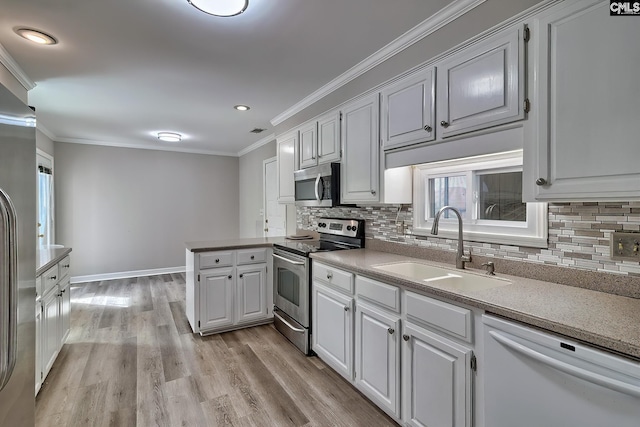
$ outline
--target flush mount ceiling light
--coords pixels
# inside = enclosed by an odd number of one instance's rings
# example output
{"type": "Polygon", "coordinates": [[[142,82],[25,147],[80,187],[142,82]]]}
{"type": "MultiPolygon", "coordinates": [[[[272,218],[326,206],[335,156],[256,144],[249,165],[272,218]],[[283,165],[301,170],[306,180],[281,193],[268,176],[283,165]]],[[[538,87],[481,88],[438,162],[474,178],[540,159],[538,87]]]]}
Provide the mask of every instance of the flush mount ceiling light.
{"type": "Polygon", "coordinates": [[[223,17],[235,16],[244,12],[248,6],[248,0],[187,0],[190,4],[201,11],[211,15],[223,17]]]}
{"type": "Polygon", "coordinates": [[[15,30],[18,35],[32,42],[43,45],[54,45],[58,43],[56,39],[52,36],[43,32],[34,29],[28,28],[19,28],[15,30]]]}
{"type": "Polygon", "coordinates": [[[235,105],[234,108],[235,109],[239,111],[246,111],[250,109],[250,107],[245,105],[235,105]]]}
{"type": "Polygon", "coordinates": [[[160,140],[167,142],[180,142],[182,138],[182,135],[177,133],[171,132],[158,132],[157,137],[160,140]]]}

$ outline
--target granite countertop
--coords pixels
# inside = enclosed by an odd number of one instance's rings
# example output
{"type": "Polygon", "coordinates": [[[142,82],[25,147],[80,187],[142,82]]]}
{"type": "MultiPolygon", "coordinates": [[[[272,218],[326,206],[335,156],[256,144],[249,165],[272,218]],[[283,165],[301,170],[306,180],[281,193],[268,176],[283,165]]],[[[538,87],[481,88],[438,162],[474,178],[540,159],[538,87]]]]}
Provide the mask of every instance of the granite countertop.
{"type": "Polygon", "coordinates": [[[59,262],[73,250],[70,248],[63,248],[55,247],[57,248],[42,249],[38,249],[36,253],[36,276],[42,275],[45,271],[53,266],[59,262]]]}
{"type": "Polygon", "coordinates": [[[205,252],[219,250],[240,249],[254,247],[269,247],[276,243],[281,243],[287,240],[283,235],[278,237],[243,238],[223,240],[199,241],[186,242],[185,245],[188,250],[192,252],[205,252]]]}
{"type": "MultiPolygon", "coordinates": [[[[311,255],[313,259],[322,262],[395,285],[461,303],[554,332],[629,356],[640,359],[640,299],[526,278],[501,274],[498,270],[495,277],[509,280],[513,284],[489,289],[472,291],[457,290],[446,286],[428,285],[421,281],[376,269],[372,267],[379,264],[412,261],[455,270],[455,265],[438,263],[403,255],[367,249],[354,250],[317,253],[311,255]]],[[[482,271],[466,269],[466,273],[484,275],[482,271]]]]}

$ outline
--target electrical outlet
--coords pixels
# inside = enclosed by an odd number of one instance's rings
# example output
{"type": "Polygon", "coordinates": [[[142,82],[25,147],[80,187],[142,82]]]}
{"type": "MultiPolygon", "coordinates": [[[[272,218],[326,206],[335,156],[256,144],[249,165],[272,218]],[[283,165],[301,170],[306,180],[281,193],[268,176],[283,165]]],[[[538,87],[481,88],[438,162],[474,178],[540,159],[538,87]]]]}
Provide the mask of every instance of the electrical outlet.
{"type": "Polygon", "coordinates": [[[610,248],[611,258],[618,260],[631,260],[640,262],[640,233],[624,232],[613,232],[611,235],[610,248]]]}

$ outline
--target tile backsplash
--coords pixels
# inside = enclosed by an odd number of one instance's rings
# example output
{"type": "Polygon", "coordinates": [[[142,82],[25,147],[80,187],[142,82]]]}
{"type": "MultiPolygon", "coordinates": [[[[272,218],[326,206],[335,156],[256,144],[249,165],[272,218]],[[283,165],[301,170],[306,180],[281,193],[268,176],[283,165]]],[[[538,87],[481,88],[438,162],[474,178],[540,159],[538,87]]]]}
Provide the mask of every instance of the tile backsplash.
{"type": "MultiPolygon", "coordinates": [[[[552,265],[615,274],[640,277],[640,262],[612,260],[610,256],[610,234],[615,231],[640,232],[640,202],[576,202],[549,204],[549,246],[545,249],[486,243],[470,242],[465,241],[465,247],[470,247],[474,254],[505,259],[552,265]]],[[[297,229],[315,229],[318,217],[327,217],[360,218],[366,220],[365,237],[403,244],[455,251],[457,244],[456,240],[429,236],[420,236],[412,234],[412,226],[413,212],[411,206],[404,205],[399,215],[399,221],[404,221],[408,226],[406,233],[399,233],[396,226],[396,218],[399,205],[380,206],[321,208],[297,207],[297,229]]]]}

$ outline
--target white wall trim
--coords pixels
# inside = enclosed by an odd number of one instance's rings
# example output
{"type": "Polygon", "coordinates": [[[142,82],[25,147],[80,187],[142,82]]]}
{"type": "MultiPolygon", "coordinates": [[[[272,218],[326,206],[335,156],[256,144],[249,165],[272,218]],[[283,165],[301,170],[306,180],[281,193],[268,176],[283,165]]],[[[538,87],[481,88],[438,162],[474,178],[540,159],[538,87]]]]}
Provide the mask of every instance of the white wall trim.
{"type": "Polygon", "coordinates": [[[260,147],[265,145],[272,141],[275,141],[275,134],[273,133],[263,138],[237,153],[238,157],[244,156],[246,154],[259,148],[260,147]]]}
{"type": "Polygon", "coordinates": [[[136,149],[141,149],[159,151],[179,152],[184,153],[234,157],[238,157],[237,153],[226,152],[213,150],[204,150],[166,146],[147,146],[131,143],[124,143],[76,138],[52,138],[55,142],[60,142],[91,145],[136,149]]]}
{"type": "Polygon", "coordinates": [[[37,84],[30,78],[2,45],[0,43],[0,61],[8,70],[19,82],[27,91],[33,89],[37,84]]]}
{"type": "Polygon", "coordinates": [[[443,27],[486,1],[487,0],[456,0],[381,49],[306,97],[271,120],[271,124],[275,126],[279,124],[360,76],[393,56],[443,27]]]}
{"type": "Polygon", "coordinates": [[[185,266],[177,266],[179,267],[174,267],[154,269],[119,272],[80,276],[72,276],[69,281],[73,284],[98,281],[119,279],[150,276],[164,274],[187,272],[185,266]]]}

